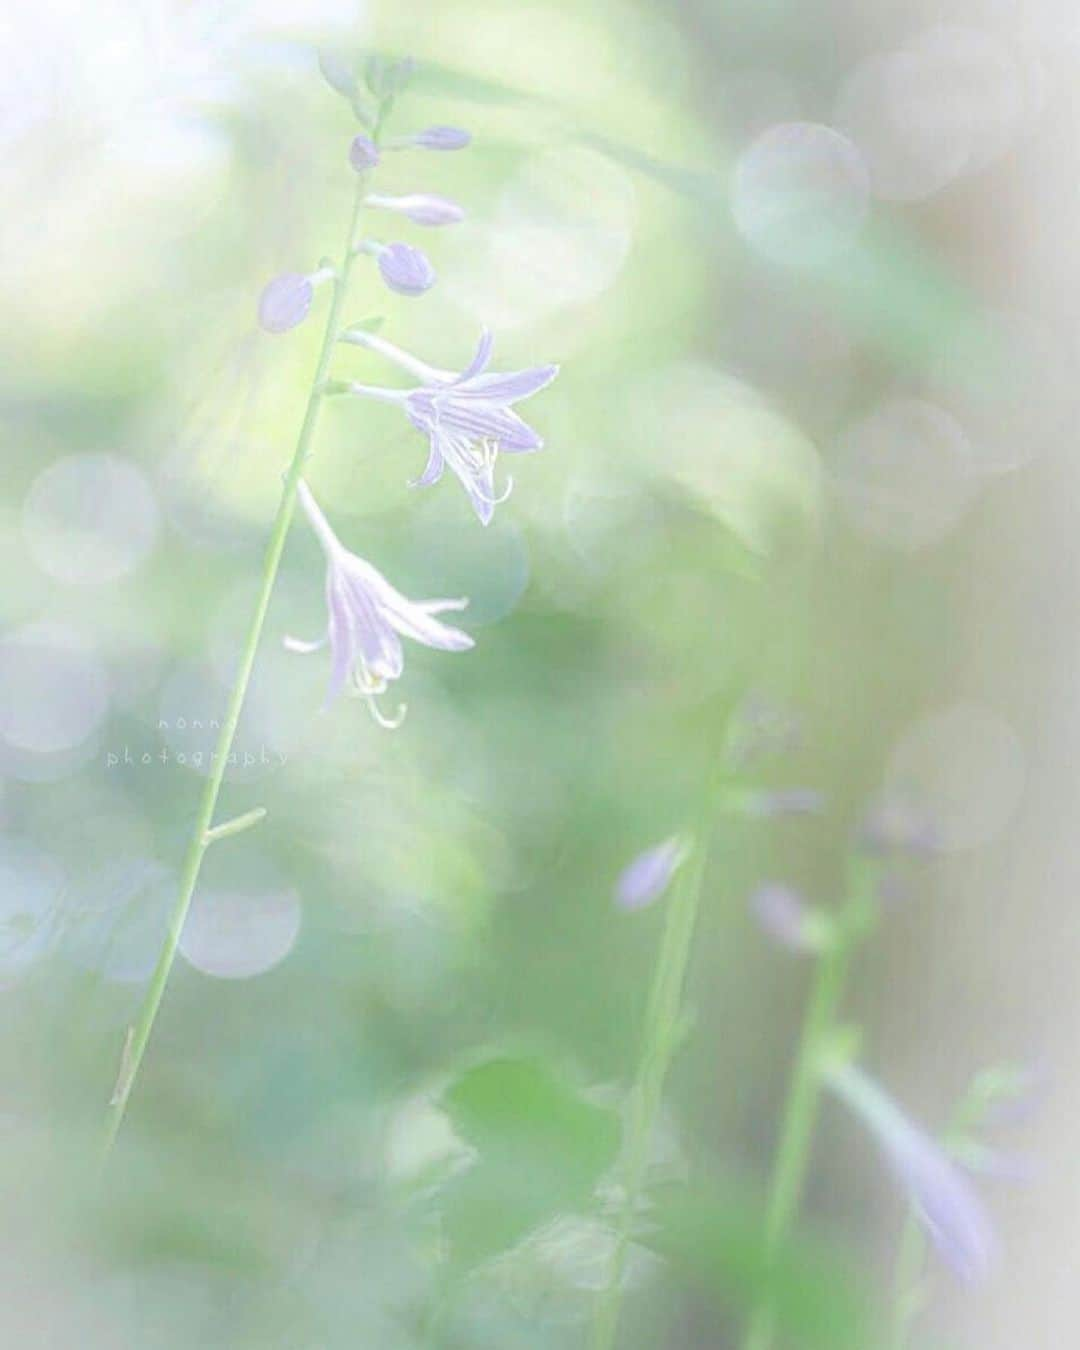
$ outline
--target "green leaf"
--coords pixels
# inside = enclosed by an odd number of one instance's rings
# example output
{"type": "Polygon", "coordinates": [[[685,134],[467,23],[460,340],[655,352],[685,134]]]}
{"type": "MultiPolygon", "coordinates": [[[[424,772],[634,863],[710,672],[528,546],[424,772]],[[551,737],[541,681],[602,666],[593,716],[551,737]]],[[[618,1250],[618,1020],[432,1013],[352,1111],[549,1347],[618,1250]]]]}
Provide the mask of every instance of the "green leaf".
{"type": "Polygon", "coordinates": [[[639,1241],[667,1259],[673,1270],[726,1314],[745,1318],[763,1297],[771,1301],[781,1339],[804,1350],[872,1350],[880,1341],[872,1308],[856,1289],[854,1277],[844,1262],[819,1244],[790,1241],[784,1244],[770,1263],[760,1207],[744,1197],[731,1198],[706,1185],[671,1187],[654,1197],[651,1230],[640,1235],[639,1241]]]}
{"type": "Polygon", "coordinates": [[[584,132],[575,137],[579,143],[600,153],[642,176],[650,178],[669,190],[705,206],[715,209],[727,201],[727,184],[719,174],[690,168],[663,160],[638,148],[599,134],[584,132]]]}
{"type": "Polygon", "coordinates": [[[477,1160],[469,1170],[451,1180],[443,1191],[443,1224],[452,1263],[465,1269],[510,1248],[534,1229],[561,1213],[589,1206],[597,1180],[615,1162],[620,1142],[620,1124],[615,1111],[590,1103],[538,1059],[494,1058],[465,1071],[448,1089],[441,1103],[458,1135],[477,1151],[477,1160]]]}

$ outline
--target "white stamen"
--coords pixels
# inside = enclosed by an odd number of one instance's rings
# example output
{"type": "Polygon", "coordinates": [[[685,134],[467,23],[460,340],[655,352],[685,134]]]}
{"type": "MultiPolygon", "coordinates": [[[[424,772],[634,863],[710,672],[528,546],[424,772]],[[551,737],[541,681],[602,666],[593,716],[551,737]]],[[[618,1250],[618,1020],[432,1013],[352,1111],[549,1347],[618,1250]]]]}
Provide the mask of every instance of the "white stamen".
{"type": "Polygon", "coordinates": [[[403,702],[398,705],[397,713],[392,717],[386,716],[379,707],[376,696],[368,693],[366,700],[370,713],[377,724],[384,729],[393,731],[399,729],[405,720],[407,713],[407,704],[403,702]]]}

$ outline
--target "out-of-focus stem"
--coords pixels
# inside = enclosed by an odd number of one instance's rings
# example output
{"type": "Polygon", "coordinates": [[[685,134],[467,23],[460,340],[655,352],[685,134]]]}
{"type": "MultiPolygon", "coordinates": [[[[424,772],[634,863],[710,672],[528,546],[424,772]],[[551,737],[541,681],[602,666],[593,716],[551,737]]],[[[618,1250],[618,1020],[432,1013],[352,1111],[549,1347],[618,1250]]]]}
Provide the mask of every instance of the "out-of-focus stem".
{"type": "Polygon", "coordinates": [[[861,930],[860,920],[866,916],[868,878],[852,875],[848,898],[833,940],[818,961],[803,1024],[803,1028],[785,1108],[779,1144],[774,1165],[765,1220],[766,1284],[752,1311],[741,1350],[770,1350],[773,1343],[775,1313],[769,1290],[773,1264],[796,1216],[804,1185],[820,1101],[822,1062],[831,1042],[848,969],[852,947],[861,930]]]}
{"type": "Polygon", "coordinates": [[[681,1034],[683,993],[696,922],[713,819],[726,776],[724,764],[720,762],[704,793],[702,809],[688,846],[690,852],[675,878],[667,909],[662,941],[646,1011],[643,1040],[632,1093],[626,1147],[623,1160],[621,1204],[616,1222],[615,1241],[606,1284],[600,1295],[593,1327],[592,1350],[612,1350],[617,1334],[622,1292],[634,1221],[648,1165],[649,1152],[667,1073],[681,1034]]]}
{"type": "Polygon", "coordinates": [[[926,1256],[926,1241],[922,1230],[913,1212],[909,1208],[900,1240],[895,1268],[892,1337],[892,1350],[908,1350],[912,1324],[924,1303],[923,1274],[926,1256]]]}
{"type": "Polygon", "coordinates": [[[263,565],[261,584],[217,741],[211,771],[205,783],[182,870],[178,896],[170,915],[167,933],[135,1023],[128,1031],[119,1075],[108,1109],[100,1166],[105,1167],[121,1125],[157,1017],[206,852],[219,839],[232,832],[228,827],[214,827],[212,822],[245,701],[287,537],[295,511],[298,487],[317,424],[333,355],[341,327],[343,306],[355,257],[354,246],[365,190],[363,175],[356,188],[342,260],[336,277],[320,352],[294,454],[286,474],[263,565]]]}

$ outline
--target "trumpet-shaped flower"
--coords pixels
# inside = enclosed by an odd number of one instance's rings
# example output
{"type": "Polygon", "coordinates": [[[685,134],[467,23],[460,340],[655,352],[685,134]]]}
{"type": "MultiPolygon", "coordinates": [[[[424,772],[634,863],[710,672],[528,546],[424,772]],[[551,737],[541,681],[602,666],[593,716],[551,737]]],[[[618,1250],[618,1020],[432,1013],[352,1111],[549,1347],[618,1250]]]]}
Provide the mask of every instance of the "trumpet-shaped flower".
{"type": "Polygon", "coordinates": [[[986,1273],[994,1256],[995,1240],[990,1220],[973,1185],[937,1142],[906,1117],[898,1105],[871,1079],[851,1063],[828,1067],[825,1081],[871,1130],[898,1180],[906,1190],[915,1211],[942,1258],[964,1280],[973,1281],[986,1273]]]}
{"type": "Polygon", "coordinates": [[[403,671],[402,636],[436,649],[458,652],[474,647],[474,640],[465,632],[442,623],[435,616],[440,613],[465,609],[467,599],[411,601],[400,593],[370,564],[348,551],[340,542],[305,482],[300,483],[297,496],[324,550],[327,562],[326,589],[328,620],[326,636],[312,643],[285,638],[285,647],[294,652],[309,653],[330,645],[333,667],[326,701],[328,706],[351,684],[356,693],[366,699],[377,723],[392,729],[402,722],[406,705],[401,705],[393,719],[382,714],[376,699],[403,671]]]}
{"type": "Polygon", "coordinates": [[[465,218],[465,212],[461,206],[447,198],[432,194],[414,193],[400,196],[369,194],[364,201],[369,206],[395,212],[422,226],[435,227],[459,223],[465,218]]]}
{"type": "Polygon", "coordinates": [[[554,364],[506,373],[488,372],[493,340],[488,331],[483,331],[473,360],[461,374],[428,365],[374,334],[356,329],[345,334],[345,340],[381,353],[420,380],[419,386],[404,391],[353,383],[350,391],[402,407],[414,426],[429,438],[429,456],[425,469],[412,486],[426,486],[439,481],[448,465],[460,480],[481,523],[490,523],[495,506],[510,494],[512,479],[500,495],[494,487],[494,469],[497,452],[522,453],[541,449],[543,439],[514,411],[512,405],[538,392],[554,380],[560,368],[554,364]]]}

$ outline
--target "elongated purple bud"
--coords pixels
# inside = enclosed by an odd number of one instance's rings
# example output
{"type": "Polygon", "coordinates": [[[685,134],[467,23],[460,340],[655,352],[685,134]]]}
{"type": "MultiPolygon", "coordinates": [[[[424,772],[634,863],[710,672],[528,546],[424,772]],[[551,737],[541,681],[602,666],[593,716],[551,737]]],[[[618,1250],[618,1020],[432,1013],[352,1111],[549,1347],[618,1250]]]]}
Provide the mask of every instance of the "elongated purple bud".
{"type": "Polygon", "coordinates": [[[311,278],[297,273],[284,273],[267,284],[261,295],[258,308],[258,321],[261,328],[270,334],[281,334],[297,326],[304,321],[310,311],[314,293],[314,287],[311,278]]]}
{"type": "Polygon", "coordinates": [[[377,166],[380,161],[379,150],[369,137],[361,133],[355,136],[350,146],[349,155],[349,161],[353,169],[359,174],[377,166]]]}
{"type": "Polygon", "coordinates": [[[416,193],[400,196],[369,195],[365,202],[370,206],[395,212],[422,226],[434,227],[460,223],[464,218],[465,212],[457,203],[437,195],[416,193]]]}
{"type": "Polygon", "coordinates": [[[378,265],[385,284],[393,291],[408,296],[419,296],[431,288],[436,279],[436,273],[430,261],[422,251],[408,244],[396,242],[379,248],[377,255],[378,265]]]}
{"type": "Polygon", "coordinates": [[[663,895],[681,864],[685,861],[687,850],[685,842],[678,836],[671,836],[637,856],[624,868],[617,881],[615,889],[615,902],[621,908],[628,910],[642,909],[653,903],[663,895]]]}
{"type": "Polygon", "coordinates": [[[438,151],[456,151],[467,147],[472,141],[471,133],[463,129],[447,125],[436,125],[424,129],[410,138],[412,145],[421,148],[438,151]]]}

